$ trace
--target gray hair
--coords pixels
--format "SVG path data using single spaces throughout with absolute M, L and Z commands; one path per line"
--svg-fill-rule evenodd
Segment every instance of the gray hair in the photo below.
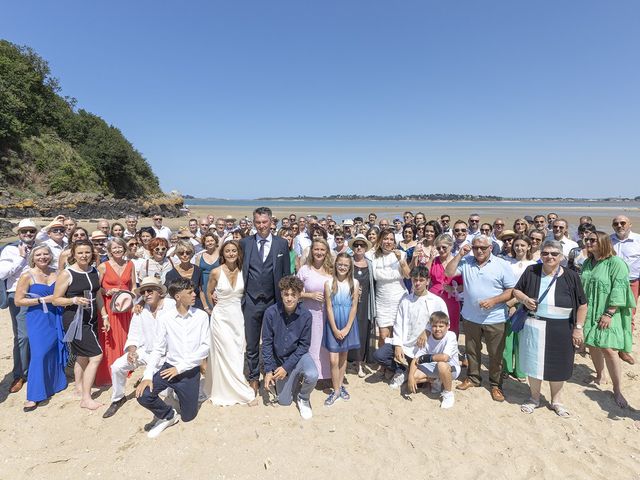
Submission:
M 28 264 L 30 268 L 34 268 L 35 266 L 35 262 L 34 255 L 37 251 L 45 249 L 48 251 L 50 257 L 49 266 L 53 260 L 53 254 L 51 249 L 48 245 L 44 244 L 40 244 L 33 247 L 33 248 L 29 254 L 28 260 Z
M 195 251 L 195 249 L 192 243 L 188 241 L 182 240 L 177 240 L 179 241 L 176 243 L 175 250 L 173 251 L 177 252 L 178 250 L 185 251 L 189 252 L 190 255 L 194 255 Z
M 131 214 L 130 214 L 126 216 L 126 220 L 133 220 L 138 221 L 138 219 L 137 215 Z
M 448 234 L 444 233 L 446 234 L 441 234 L 436 237 L 434 243 L 434 245 L 440 244 L 444 244 L 449 246 L 453 246 L 453 241 L 452 237 Z
M 541 249 L 542 250 L 547 247 L 549 247 L 559 251 L 562 255 L 563 253 L 563 249 L 562 244 L 561 242 L 554 239 L 548 239 L 543 242 Z
M 113 246 L 117 244 L 117 245 L 121 246 L 124 250 L 124 252 L 126 252 L 128 248 L 126 243 L 123 238 L 117 237 L 113 237 L 106 245 L 107 252 L 109 252 L 110 253 Z
M 479 235 L 475 237 L 474 237 L 472 241 L 472 244 L 481 243 L 485 245 L 492 245 L 492 241 L 491 240 L 488 236 L 484 235 Z

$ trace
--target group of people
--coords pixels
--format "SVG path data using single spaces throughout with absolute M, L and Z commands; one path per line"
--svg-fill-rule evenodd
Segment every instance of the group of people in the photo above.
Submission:
M 0 257 L 0 306 L 9 308 L 14 334 L 12 394 L 28 385 L 24 411 L 34 411 L 39 404 L 68 386 L 64 367 L 73 362 L 74 384 L 82 408 L 94 410 L 103 406 L 90 395 L 92 386 L 112 386 L 111 403 L 102 416 L 109 419 L 126 403 L 126 381 L 132 371 L 144 366 L 144 373 L 134 392 L 139 403 L 155 415 L 147 434 L 154 438 L 173 423 L 195 419 L 199 404 L 208 397 L 215 405 L 255 404 L 261 386 L 280 405 L 296 403 L 303 419 L 312 418 L 310 395 L 320 379 L 331 384 L 324 406 L 351 399 L 344 380 L 349 361 L 363 378 L 378 364 L 378 375 L 388 375 L 389 386 L 415 392 L 420 383 L 441 394 L 441 408 L 455 406 L 453 382 L 466 370 L 466 376 L 455 388 L 462 391 L 481 385 L 481 355 L 483 339 L 488 352 L 491 399 L 504 402 L 503 380 L 529 381 L 530 397 L 520 408 L 530 414 L 541 404 L 541 382 L 550 381 L 552 409 L 562 418 L 571 415 L 561 396 L 563 384 L 572 376 L 575 350 L 588 347 L 596 372 L 594 382 L 605 384 L 605 367 L 612 380 L 615 401 L 622 409 L 628 405 L 621 391 L 621 361 L 632 363 L 632 327 L 640 275 L 640 236 L 632 232 L 630 219 L 622 215 L 613 218 L 611 235 L 597 229 L 589 217 L 581 217 L 576 239 L 570 238 L 569 223 L 555 214 L 518 218 L 509 230 L 501 218 L 483 224 L 476 213 L 453 223 L 447 214 L 430 221 L 421 213 L 406 212 L 391 223 L 374 215 L 337 222 L 332 217 L 296 216 L 275 219 L 268 207 L 260 207 L 247 219 L 202 217 L 175 232 L 162 225 L 162 215 L 153 216 L 153 226 L 138 228 L 136 216 L 128 216 L 123 224 L 100 220 L 91 234 L 70 218 L 59 216 L 39 231 L 32 219 L 22 219 L 16 230 L 20 239 L 1 248 Z M 464 331 L 464 349 L 458 345 L 459 332 Z

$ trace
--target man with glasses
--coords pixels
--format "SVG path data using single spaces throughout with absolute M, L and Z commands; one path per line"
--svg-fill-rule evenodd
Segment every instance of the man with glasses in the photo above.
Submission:
M 492 242 L 492 255 L 499 255 L 502 247 L 502 245 L 498 244 L 497 241 L 493 240 L 492 236 L 493 226 L 489 223 L 482 223 L 479 230 L 481 235 L 484 235 L 490 238 Z
M 162 225 L 163 219 L 164 218 L 160 215 L 157 214 L 152 217 L 153 221 L 153 228 L 156 234 L 156 237 L 160 237 L 165 239 L 165 240 L 169 241 L 171 236 L 171 230 L 167 227 Z
M 468 235 L 471 240 L 480 234 L 479 228 L 480 224 L 480 218 L 478 214 L 474 213 L 469 216 L 468 221 Z
M 464 285 L 465 299 L 461 313 L 463 318 L 465 338 L 465 348 L 468 361 L 467 378 L 455 388 L 462 390 L 481 386 L 480 366 L 481 362 L 482 340 L 484 338 L 489 358 L 489 374 L 492 400 L 499 402 L 505 401 L 502 389 L 502 365 L 506 331 L 507 309 L 505 304 L 511 297 L 516 280 L 510 265 L 505 261 L 491 254 L 491 241 L 488 236 L 480 235 L 473 239 L 472 245 L 464 245 L 459 252 L 446 266 L 445 274 L 450 277 L 462 274 Z M 471 250 L 474 255 L 466 256 Z
M 405 224 L 413 224 L 414 222 L 414 216 L 412 212 L 410 211 L 405 211 L 403 214 L 404 225 Z
M 125 223 L 126 227 L 122 237 L 126 240 L 135 237 L 137 230 L 138 219 L 136 215 L 127 215 L 125 219 Z
M 47 234 L 49 238 L 45 241 L 43 243 L 47 245 L 51 250 L 53 258 L 50 267 L 54 269 L 58 269 L 58 260 L 62 252 L 66 247 L 68 242 L 66 236 L 66 228 L 63 223 L 64 222 L 58 220 L 51 223 L 47 226 Z
M 456 255 L 464 245 L 470 245 L 471 241 L 467 236 L 468 227 L 465 221 L 459 220 L 455 222 L 452 232 L 454 241 L 451 254 Z
M 440 216 L 440 224 L 442 228 L 442 233 L 446 233 L 447 234 L 452 235 L 452 231 L 450 225 L 450 216 L 446 214 L 444 214 Z
M 27 307 L 20 308 L 15 305 L 15 292 L 20 275 L 29 270 L 28 259 L 31 250 L 34 246 L 37 230 L 35 223 L 30 219 L 24 219 L 19 222 L 16 230 L 19 238 L 19 242 L 6 245 L 0 254 L 0 281 L 5 282 L 7 295 L 8 307 L 12 323 L 13 337 L 13 378 L 9 393 L 15 393 L 19 391 L 27 380 L 27 374 L 29 363 L 29 347 L 26 323 L 26 317 Z M 64 226 L 60 222 L 60 227 L 64 232 Z
M 571 250 L 578 247 L 577 243 L 566 236 L 568 233 L 568 222 L 564 219 L 556 219 L 553 223 L 552 230 L 552 234 L 554 239 L 562 244 L 564 260 L 560 263 L 563 267 L 567 267 L 567 259 Z
M 635 299 L 637 301 L 640 291 L 640 235 L 631 231 L 632 224 L 629 218 L 623 215 L 619 215 L 614 218 L 612 222 L 614 233 L 610 236 L 613 248 L 617 256 L 624 260 L 627 264 L 629 268 L 629 283 Z M 630 364 L 635 363 L 632 356 L 625 352 L 619 352 L 620 358 Z M 632 332 L 635 328 L 635 308 L 632 315 Z
M 494 221 L 492 231 L 491 240 L 496 242 L 502 249 L 503 243 L 500 239 L 504 231 L 505 227 L 505 223 L 504 219 L 500 218 L 496 218 Z

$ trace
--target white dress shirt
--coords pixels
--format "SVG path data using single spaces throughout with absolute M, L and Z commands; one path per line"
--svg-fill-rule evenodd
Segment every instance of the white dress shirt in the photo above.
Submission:
M 414 358 L 419 349 L 416 344 L 419 335 L 427 329 L 430 315 L 437 311 L 441 311 L 448 315 L 448 309 L 443 299 L 428 291 L 425 295 L 417 296 L 413 293 L 408 293 L 404 295 L 400 302 L 395 321 L 393 325 L 393 335 L 391 343 L 395 346 L 402 346 L 405 355 Z
M 629 280 L 632 281 L 640 278 L 640 235 L 633 232 L 630 232 L 628 237 L 624 240 L 620 240 L 615 233 L 611 235 L 611 241 L 616 255 L 623 259 L 629 268 Z
M 266 242 L 264 244 L 263 256 L 262 261 L 264 262 L 266 259 L 270 251 L 273 237 L 271 233 L 265 238 Z M 262 236 L 261 238 L 259 234 L 256 234 L 256 245 L 259 253 L 260 249 L 260 240 L 262 240 Z
M 152 352 L 155 341 L 155 336 L 157 328 L 157 319 L 164 313 L 175 308 L 175 301 L 170 298 L 164 298 L 161 305 L 156 312 L 156 316 L 153 315 L 148 304 L 145 306 L 140 314 L 136 314 L 132 317 L 126 342 L 124 348 L 125 353 L 129 346 L 135 346 L 139 351 L 143 351 L 149 354 Z
M 19 247 L 15 245 L 9 245 L 4 248 L 0 254 L 0 281 L 6 281 L 7 292 L 15 292 L 18 281 L 21 275 L 29 269 L 27 257 L 22 257 L 19 252 Z
M 162 227 L 158 228 L 154 227 L 152 227 L 156 234 L 156 238 L 157 237 L 165 238 L 168 242 L 170 239 L 171 233 L 172 233 L 170 228 L 165 226 L 160 226 Z
M 300 233 L 294 238 L 293 243 L 293 249 L 298 257 L 302 256 L 305 249 L 311 246 L 312 242 L 308 235 L 306 230 Z
M 49 239 L 42 243 L 50 247 L 53 256 L 52 261 L 50 265 L 51 268 L 56 269 L 58 268 L 58 261 L 61 253 L 66 247 L 66 243 L 65 245 L 64 241 L 62 246 L 57 243 L 53 240 L 49 238 Z
M 154 345 L 150 360 L 145 370 L 143 380 L 152 380 L 154 374 L 166 363 L 176 368 L 179 374 L 199 366 L 202 360 L 209 356 L 210 344 L 209 317 L 204 311 L 191 307 L 183 317 L 175 306 L 158 316 L 156 322 L 157 328 L 155 334 Z

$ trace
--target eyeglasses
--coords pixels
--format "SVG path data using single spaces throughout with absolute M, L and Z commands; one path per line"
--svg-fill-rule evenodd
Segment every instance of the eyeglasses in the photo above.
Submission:
M 485 233 L 490 233 L 491 230 L 489 229 L 480 229 L 480 232 Z
M 455 234 L 456 233 L 467 232 L 467 229 L 454 229 Z
M 479 219 L 469 219 L 469 223 L 479 223 Z
M 64 228 L 54 228 L 50 230 L 53 233 L 65 233 L 66 229 Z
M 158 253 L 162 253 L 166 252 L 167 249 L 162 247 L 159 247 L 154 249 L 154 252 Z
M 137 246 L 140 244 L 137 242 L 131 242 L 127 244 L 129 245 L 127 246 L 132 247 Z
M 19 232 L 22 234 L 29 234 L 34 235 L 36 234 L 36 230 L 34 229 L 24 229 Z
M 476 251 L 479 250 L 485 251 L 492 247 L 490 246 L 472 246 L 472 249 Z
M 551 256 L 554 258 L 558 257 L 560 254 L 559 252 L 555 252 L 543 251 L 542 253 L 541 251 L 541 256 L 545 257 L 550 256 Z
M 366 248 L 366 245 L 361 243 L 358 243 L 353 245 L 354 248 Z
M 619 222 L 613 222 L 612 224 L 614 227 L 619 226 L 626 226 L 627 224 L 627 222 L 623 221 Z
M 494 223 L 494 227 L 498 227 L 506 225 L 503 223 Z
M 591 237 L 587 237 L 589 238 L 584 238 L 583 242 L 586 243 L 595 243 L 597 242 L 597 238 Z
M 179 256 L 191 255 L 192 254 L 188 251 L 179 251 L 181 252 L 177 252 L 175 253 Z
M 154 217 L 153 220 L 156 221 L 161 221 L 162 219 L 162 217 Z
M 140 294 L 144 295 L 148 293 L 152 293 L 157 290 L 156 289 L 150 288 L 145 288 L 147 289 L 142 289 L 140 290 Z

